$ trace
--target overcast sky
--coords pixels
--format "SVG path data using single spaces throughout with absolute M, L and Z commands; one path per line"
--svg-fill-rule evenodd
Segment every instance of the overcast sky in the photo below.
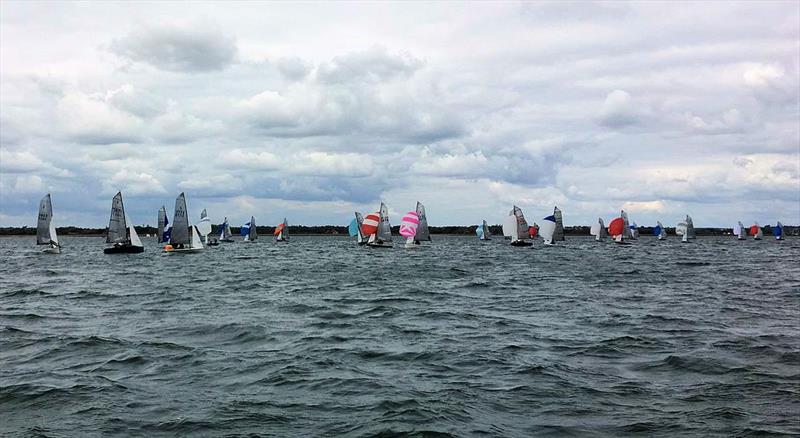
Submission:
M 240 3 L 86 3 L 2 1 L 0 7 L 0 226 L 35 225 L 39 198 L 50 191 L 58 225 L 106 226 L 113 194 L 121 189 L 129 216 L 136 224 L 154 224 L 161 204 L 172 214 L 175 197 L 184 190 L 193 218 L 205 207 L 216 224 L 226 215 L 236 225 L 255 215 L 259 224 L 275 224 L 285 216 L 294 224 L 347 224 L 354 210 L 370 212 L 385 200 L 395 222 L 419 200 L 425 204 L 432 225 L 500 223 L 513 204 L 520 205 L 531 223 L 561 207 L 566 225 L 585 225 L 625 208 L 639 225 L 674 224 L 690 213 L 696 226 L 730 226 L 734 221 L 800 224 L 800 2 L 478 3 L 344 3 L 340 4 Z

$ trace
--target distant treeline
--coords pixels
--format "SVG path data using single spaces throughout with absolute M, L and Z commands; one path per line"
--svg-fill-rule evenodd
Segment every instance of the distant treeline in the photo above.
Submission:
M 348 235 L 348 227 L 330 225 L 312 226 L 293 225 L 289 227 L 289 234 L 302 235 Z M 429 227 L 431 234 L 456 235 L 474 235 L 476 226 L 433 226 Z M 58 235 L 105 235 L 106 228 L 86 228 L 69 226 L 67 227 L 57 227 Z M 0 235 L 36 235 L 36 227 L 0 227 Z M 732 228 L 696 228 L 696 235 L 703 236 L 732 235 Z M 571 226 L 565 228 L 565 235 L 585 236 L 589 235 L 589 226 Z M 784 236 L 800 236 L 800 226 L 784 226 Z M 137 233 L 141 235 L 157 233 L 157 228 L 150 226 L 136 226 Z M 262 235 L 272 235 L 276 227 L 257 226 L 258 233 Z M 495 235 L 502 235 L 502 227 L 498 225 L 490 225 L 490 232 Z M 640 235 L 652 235 L 653 227 L 638 227 Z M 762 227 L 764 235 L 769 237 L 772 233 L 771 226 Z M 237 236 L 240 232 L 240 228 L 232 226 L 232 232 Z M 399 226 L 394 226 L 392 230 L 393 234 L 399 234 Z M 675 228 L 666 228 L 668 234 L 675 234 Z M 214 226 L 213 234 L 219 233 L 218 227 Z

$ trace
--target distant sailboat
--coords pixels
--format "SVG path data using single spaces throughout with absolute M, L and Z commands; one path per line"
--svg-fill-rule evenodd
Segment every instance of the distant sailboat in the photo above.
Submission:
M 371 247 L 392 247 L 391 226 L 389 221 L 388 209 L 382 201 L 379 212 L 368 214 L 364 219 L 362 227 L 362 233 L 368 237 L 367 245 Z
M 737 238 L 737 240 L 746 240 L 747 232 L 746 228 L 745 227 L 740 220 L 735 224 L 733 228 L 733 233 Z
M 688 243 L 690 236 L 690 219 L 688 215 L 686 221 L 679 222 L 676 226 L 676 235 L 681 236 L 681 243 Z
M 50 193 L 44 196 L 40 202 L 37 226 L 37 245 L 50 245 L 41 252 L 49 254 L 59 254 L 61 249 L 53 220 L 53 215 L 51 199 Z
M 113 246 L 104 249 L 104 254 L 135 253 L 142 253 L 144 248 L 140 239 L 137 234 L 135 229 L 125 213 L 123 199 L 120 191 L 112 198 L 112 203 L 111 214 L 108 227 L 106 243 L 113 244 Z
M 662 225 L 660 221 L 657 221 L 657 223 L 656 227 L 654 227 L 653 231 L 653 235 L 657 237 L 659 241 L 660 240 L 664 240 L 667 238 L 667 234 L 665 229 L 663 225 Z
M 624 241 L 626 237 L 625 235 L 629 230 L 626 221 L 627 216 L 626 216 L 624 211 L 622 211 L 620 217 L 615 218 L 609 223 L 608 227 L 608 231 L 609 235 L 613 238 L 614 242 L 620 244 L 630 244 Z
M 196 226 L 199 232 L 202 237 L 205 244 L 208 244 L 208 236 L 212 231 L 211 221 L 207 214 L 206 209 L 203 209 L 200 215 L 200 220 Z
M 484 241 L 491 240 L 491 234 L 487 223 L 484 219 L 481 225 L 476 228 L 476 233 L 478 237 L 478 239 Z
M 555 232 L 557 228 L 557 219 L 554 214 L 543 218 L 543 222 L 539 229 L 539 234 L 542 238 L 545 245 L 549 246 L 554 245 Z
M 277 242 L 288 242 L 289 238 L 287 218 L 284 218 L 283 222 L 277 225 L 274 233 Z
M 158 227 L 157 234 L 159 243 L 164 243 L 169 242 L 171 234 L 171 227 L 168 220 L 166 210 L 164 206 L 162 206 L 159 211 L 158 216 Z
M 692 218 L 688 215 L 686 217 L 688 239 L 696 239 L 696 235 L 694 225 L 693 227 L 693 222 Z
M 630 239 L 632 238 L 629 221 L 627 213 L 623 210 L 622 210 L 620 214 L 620 216 L 623 220 L 623 225 L 624 227 L 622 231 L 622 235 L 624 239 Z M 609 233 L 610 235 L 610 230 Z
M 761 240 L 763 236 L 763 232 L 761 228 L 758 223 L 759 222 L 755 222 L 750 228 L 750 235 L 754 237 L 752 238 L 755 240 Z
M 772 228 L 772 233 L 776 240 L 782 240 L 783 232 L 783 227 L 780 221 L 778 221 L 775 227 Z
M 220 230 L 219 241 L 222 242 L 235 242 L 232 238 L 233 236 L 227 217 L 225 217 L 223 222 L 220 226 Z
M 251 243 L 256 241 L 258 236 L 257 231 L 257 227 L 255 221 L 254 216 L 251 216 L 251 220 L 241 227 L 240 232 L 241 235 L 244 236 L 243 242 L 249 242 Z
M 512 246 L 518 246 L 523 247 L 532 245 L 532 243 L 525 240 L 529 235 L 529 227 L 520 208 L 514 205 L 503 225 L 503 232 L 505 236 L 510 237 Z
M 188 219 L 188 211 L 186 203 L 185 194 L 181 193 L 176 199 L 175 210 L 172 230 L 169 242 L 163 249 L 167 252 L 198 252 L 205 249 L 199 232 L 196 226 L 190 226 Z
M 367 243 L 367 237 L 361 232 L 364 219 L 360 212 L 355 212 L 355 217 L 350 223 L 348 227 L 348 232 L 351 237 L 357 237 L 357 242 L 359 245 L 363 245 Z
M 404 248 L 414 248 L 421 244 L 415 239 L 420 225 L 420 220 L 416 211 L 414 212 L 409 212 L 402 218 L 399 230 L 400 235 L 406 238 Z
M 590 228 L 589 232 L 591 236 L 595 236 L 595 241 L 599 241 L 603 240 L 606 236 L 606 230 L 604 222 L 602 218 L 598 218 L 598 221 L 593 224 Z
M 630 238 L 633 239 L 638 239 L 639 235 L 638 225 L 634 221 L 633 223 L 629 225 L 630 234 Z
M 556 226 L 553 235 L 553 241 L 565 241 L 565 235 L 563 223 L 562 212 L 557 206 L 554 209 L 553 218 L 554 216 Z
M 419 223 L 416 232 L 415 239 L 415 243 L 419 244 L 422 241 L 431 241 L 427 219 L 425 208 L 423 204 L 418 201 L 416 205 L 416 213 L 419 219 Z

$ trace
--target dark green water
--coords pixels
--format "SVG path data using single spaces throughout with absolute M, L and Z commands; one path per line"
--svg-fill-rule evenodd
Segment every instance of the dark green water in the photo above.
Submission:
M 257 244 L 232 243 L 191 255 L 162 255 L 154 239 L 146 239 L 144 255 L 104 255 L 100 238 L 65 238 L 63 255 L 40 255 L 32 238 L 0 238 L 0 436 L 218 436 L 254 434 L 272 436 L 361 436 L 386 435 L 501 436 L 576 435 L 717 436 L 800 433 L 800 239 L 735 242 L 729 238 L 701 238 L 690 244 L 645 238 L 625 247 L 573 237 L 557 248 L 513 249 L 501 240 L 481 243 L 471 238 L 434 236 L 433 244 L 416 250 L 363 248 L 344 238 L 296 236 L 288 246 L 265 239 Z

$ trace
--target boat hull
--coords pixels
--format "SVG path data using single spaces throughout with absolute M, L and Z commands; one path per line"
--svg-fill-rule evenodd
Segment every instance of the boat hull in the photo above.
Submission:
M 392 248 L 393 246 L 392 244 L 382 243 L 368 243 L 366 244 L 368 247 L 377 248 Z
M 124 246 L 116 246 L 103 249 L 105 254 L 121 254 L 140 253 L 144 252 L 144 247 L 135 246 L 131 245 Z
M 167 253 L 195 253 L 203 251 L 206 248 L 184 248 L 182 249 L 165 249 L 164 252 Z
M 51 248 L 46 248 L 42 250 L 42 253 L 45 254 L 60 254 L 61 252 L 60 248 L 58 247 L 49 247 Z
M 532 244 L 534 243 L 525 241 L 519 240 L 518 240 L 510 243 L 511 246 L 518 247 L 528 247 L 534 245 Z

